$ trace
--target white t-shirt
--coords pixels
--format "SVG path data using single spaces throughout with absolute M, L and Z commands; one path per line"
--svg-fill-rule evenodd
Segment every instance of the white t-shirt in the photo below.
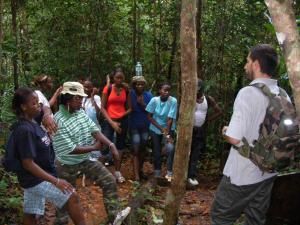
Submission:
M 100 128 L 100 125 L 97 118 L 97 113 L 95 107 L 93 105 L 91 97 L 89 98 L 85 97 L 82 102 L 82 106 L 84 109 L 86 113 L 93 122 Z M 94 95 L 94 100 L 97 106 L 101 109 L 101 100 L 100 96 L 96 95 Z
M 203 102 L 199 104 L 200 103 L 196 103 L 194 118 L 194 126 L 196 127 L 200 127 L 204 124 L 206 117 L 208 108 L 208 104 L 205 95 L 204 98 Z
M 234 104 L 233 113 L 227 130 L 225 135 L 241 141 L 244 136 L 250 144 L 259 137 L 259 125 L 263 122 L 269 101 L 267 97 L 256 87 L 247 86 L 240 90 L 235 100 Z M 231 147 L 230 153 L 223 171 L 223 174 L 231 178 L 231 183 L 239 186 L 253 184 L 260 182 L 278 174 L 276 173 L 271 173 L 263 172 L 253 163 L 247 158 L 240 155 L 237 150 Z M 263 78 L 259 78 L 251 82 L 251 84 L 258 83 L 263 83 L 268 86 L 273 93 L 278 94 L 279 92 L 279 88 L 276 80 Z
M 38 96 L 39 102 L 39 104 L 43 104 L 41 105 L 46 106 L 50 108 L 50 106 L 49 102 L 42 92 L 38 90 L 35 90 L 35 92 Z

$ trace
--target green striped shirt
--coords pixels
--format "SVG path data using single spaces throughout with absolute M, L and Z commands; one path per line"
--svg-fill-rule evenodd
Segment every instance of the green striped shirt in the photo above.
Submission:
M 92 133 L 100 130 L 93 121 L 87 116 L 83 110 L 77 111 L 79 112 L 69 113 L 63 105 L 59 105 L 59 111 L 53 116 L 58 126 L 58 130 L 53 138 L 53 145 L 58 161 L 63 164 L 72 165 L 77 164 L 89 158 L 90 153 L 80 154 L 69 154 L 78 146 L 89 146 L 94 143 L 94 139 Z

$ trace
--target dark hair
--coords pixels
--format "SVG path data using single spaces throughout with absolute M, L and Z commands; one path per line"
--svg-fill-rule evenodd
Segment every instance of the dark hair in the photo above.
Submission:
M 167 85 L 171 87 L 171 84 L 168 82 L 163 82 L 158 85 L 158 90 L 162 89 L 163 86 Z
M 67 103 L 75 96 L 68 93 L 65 94 L 61 94 L 59 98 L 59 104 L 67 105 Z
M 16 115 L 18 117 L 22 115 L 23 113 L 22 108 L 21 110 L 21 105 L 26 103 L 27 102 L 29 98 L 34 92 L 31 88 L 25 87 L 19 87 L 15 92 L 12 101 L 12 109 Z
M 86 81 L 87 82 L 91 83 L 93 87 L 95 86 L 95 82 L 94 81 L 90 79 L 86 79 L 83 83 L 83 85 Z
M 119 66 L 117 67 L 113 70 L 111 74 L 112 75 L 112 79 L 118 72 L 120 72 L 124 74 L 124 72 L 122 68 L 122 67 Z
M 264 73 L 265 73 L 272 77 L 276 75 L 276 70 L 278 63 L 278 57 L 277 53 L 274 48 L 270 45 L 266 44 L 260 44 L 256 46 L 255 46 L 250 49 L 250 53 L 249 56 L 253 62 L 254 61 L 256 60 L 258 61 L 261 68 L 261 72 Z
M 47 83 L 48 80 L 51 79 L 48 75 L 44 74 L 40 74 L 40 75 L 35 77 L 33 83 L 34 85 L 38 87 L 42 85 L 43 84 Z

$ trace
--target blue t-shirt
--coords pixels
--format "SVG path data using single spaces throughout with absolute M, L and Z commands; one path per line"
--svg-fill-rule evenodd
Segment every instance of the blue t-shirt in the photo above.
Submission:
M 15 149 L 16 157 L 21 162 L 22 159 L 32 159 L 40 167 L 47 172 L 55 176 L 56 174 L 54 163 L 55 156 L 51 141 L 48 135 L 37 123 L 26 120 L 20 120 L 15 126 L 10 136 L 13 140 L 12 142 Z M 35 186 L 43 181 L 43 180 L 33 175 L 22 167 L 17 173 L 18 180 L 22 188 L 29 188 Z
M 172 122 L 171 130 L 175 130 L 176 123 L 175 122 L 177 114 L 177 99 L 171 96 L 170 95 L 166 101 L 161 101 L 161 100 L 160 96 L 156 97 L 153 97 L 149 103 L 146 108 L 146 111 L 152 114 L 153 114 L 153 119 L 161 126 L 165 128 L 167 127 L 167 122 L 168 118 L 174 119 L 173 120 L 173 124 Z M 161 134 L 161 131 L 156 127 L 152 124 L 151 123 L 149 129 L 157 134 Z
M 144 107 L 140 105 L 137 101 L 137 95 L 135 91 L 136 90 L 131 90 L 130 93 L 131 100 L 132 106 L 132 111 L 129 116 L 129 128 L 132 129 L 144 129 L 144 128 L 148 129 L 149 127 L 150 122 L 147 117 L 147 114 L 149 113 L 146 112 Z M 144 91 L 143 94 L 144 101 L 145 105 L 147 105 L 153 97 L 151 93 L 147 91 Z

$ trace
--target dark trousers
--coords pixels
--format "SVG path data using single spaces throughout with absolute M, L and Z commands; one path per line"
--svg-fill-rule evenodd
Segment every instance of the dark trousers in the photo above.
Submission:
M 92 161 L 87 160 L 75 165 L 62 165 L 58 162 L 56 163 L 57 167 L 58 177 L 66 180 L 75 187 L 76 183 L 76 179 L 81 175 L 85 174 L 86 177 L 92 181 L 94 181 L 96 185 L 102 189 L 103 193 L 104 206 L 108 215 L 109 221 L 113 221 L 118 212 L 119 208 L 119 202 L 117 192 L 117 187 L 115 179 L 111 173 L 101 162 L 97 161 Z M 57 214 L 57 219 L 55 224 L 59 225 L 67 224 L 66 218 L 66 212 L 59 210 Z
M 164 145 L 166 149 L 167 159 L 167 170 L 171 172 L 172 171 L 174 154 L 174 143 L 166 143 L 166 141 L 164 139 L 162 134 L 157 134 L 154 132 L 150 130 L 150 135 L 152 139 L 153 148 L 154 168 L 155 170 L 160 171 L 161 169 L 162 161 L 161 157 L 162 158 L 162 148 Z M 174 139 L 174 134 L 172 131 L 171 135 Z
M 269 207 L 271 195 L 273 184 L 275 177 L 266 180 L 255 184 L 239 186 L 230 183 L 230 177 L 223 176 L 223 177 L 218 187 L 212 207 L 211 212 L 211 225 L 233 225 L 243 212 L 245 215 L 245 225 L 264 225 L 266 220 L 266 213 Z
M 114 119 L 115 122 L 119 122 L 121 127 L 122 131 L 119 135 L 119 133 L 116 133 L 116 138 L 115 143 L 118 150 L 122 150 L 125 149 L 126 145 L 125 143 L 127 134 L 128 122 L 128 121 L 127 117 L 125 117 L 121 119 Z M 114 142 L 114 134 L 115 132 L 112 126 L 105 120 L 103 124 L 103 128 L 102 132 L 110 141 Z
M 188 174 L 188 178 L 193 178 L 193 179 L 197 177 L 197 167 L 199 159 L 201 154 L 203 154 L 205 147 L 205 129 L 202 127 L 194 127 L 193 129 L 192 140 L 190 157 L 189 164 Z

